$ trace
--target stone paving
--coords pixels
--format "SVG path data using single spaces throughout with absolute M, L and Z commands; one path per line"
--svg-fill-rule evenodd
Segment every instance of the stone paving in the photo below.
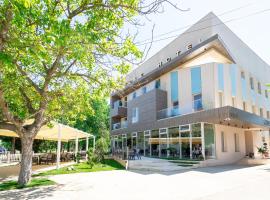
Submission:
M 266 165 L 253 167 L 247 167 L 232 165 L 227 166 L 200 168 L 178 172 L 165 172 L 161 173 L 151 172 L 135 172 L 122 170 L 90 173 L 85 173 L 51 176 L 51 179 L 57 182 L 57 186 L 8 191 L 4 192 L 0 192 L 0 199 L 9 199 L 13 200 L 24 199 L 44 199 L 48 200 L 55 199 L 80 199 L 103 200 L 109 199 L 112 200 L 199 200 L 232 200 L 236 199 L 243 200 L 270 200 L 270 194 L 269 190 L 270 182 L 270 165 Z

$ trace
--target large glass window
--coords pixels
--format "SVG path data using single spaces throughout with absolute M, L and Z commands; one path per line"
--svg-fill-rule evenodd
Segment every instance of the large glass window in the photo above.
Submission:
M 144 134 L 144 155 L 147 156 L 151 156 L 151 145 L 149 139 L 150 141 L 151 135 L 151 131 L 149 130 L 147 131 L 145 131 Z
M 231 65 L 230 70 L 231 86 L 231 90 L 232 96 L 236 97 L 234 96 L 236 96 L 237 80 L 237 70 L 236 65 Z
M 159 156 L 162 157 L 166 157 L 168 154 L 167 155 L 168 151 L 167 153 L 168 147 L 168 130 L 167 128 L 163 128 L 159 130 Z
M 196 68 L 191 68 L 191 78 L 192 94 L 195 95 L 193 94 L 197 94 L 201 93 L 201 68 L 199 67 L 194 67 Z
M 178 102 L 178 71 L 175 71 L 170 73 L 171 81 L 171 101 L 174 102 Z
M 131 147 L 132 150 L 137 149 L 137 142 L 138 144 L 137 139 L 137 132 L 133 132 L 132 134 Z
M 222 91 L 224 91 L 224 73 L 223 64 L 218 64 L 218 89 Z
M 179 137 L 179 127 L 173 127 L 168 129 L 169 139 L 169 156 L 171 157 L 175 157 L 180 155 Z
M 143 155 L 144 153 L 144 133 L 142 132 L 138 132 L 137 135 L 137 149 L 138 149 L 140 154 Z
M 152 130 L 151 133 L 151 139 L 149 140 L 150 142 L 151 147 L 149 148 L 151 148 L 151 152 L 152 156 L 157 157 L 159 156 L 159 130 Z
M 215 139 L 214 126 L 211 124 L 209 124 L 205 123 L 204 126 L 204 135 L 205 151 L 205 158 L 207 159 L 216 157 L 215 156 Z

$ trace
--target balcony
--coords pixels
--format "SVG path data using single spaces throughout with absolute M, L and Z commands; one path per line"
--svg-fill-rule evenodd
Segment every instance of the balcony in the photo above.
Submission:
M 127 102 L 124 101 L 124 102 L 120 100 L 115 101 L 112 105 L 111 112 L 111 117 L 115 117 L 119 118 L 126 117 L 127 115 Z
M 127 128 L 127 123 L 128 125 L 127 121 L 121 121 L 123 122 L 116 123 L 112 125 L 112 130 L 122 129 L 123 128 Z
M 184 106 L 177 106 L 171 107 L 161 110 L 157 112 L 157 120 L 173 117 L 189 114 L 200 111 L 209 109 L 214 108 L 213 103 L 203 103 L 201 98 L 197 100 L 193 101 L 191 105 L 191 103 L 184 104 Z

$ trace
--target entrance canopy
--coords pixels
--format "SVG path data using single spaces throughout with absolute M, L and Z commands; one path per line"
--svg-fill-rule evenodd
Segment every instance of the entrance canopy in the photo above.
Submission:
M 69 126 L 58 123 L 53 121 L 52 123 L 51 121 L 52 127 L 47 125 L 43 126 L 38 133 L 35 138 L 36 139 L 45 140 L 58 141 L 59 139 L 64 142 L 68 142 L 69 140 L 73 140 L 91 137 L 94 138 L 95 136 L 93 135 L 74 128 Z M 1 129 L 0 130 L 0 136 L 15 137 L 20 137 L 14 132 L 9 130 Z M 59 136 L 59 132 L 61 133 Z

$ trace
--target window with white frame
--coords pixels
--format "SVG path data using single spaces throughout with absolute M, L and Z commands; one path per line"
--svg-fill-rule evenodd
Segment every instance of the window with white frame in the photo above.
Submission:
M 139 113 L 138 114 L 139 111 L 137 107 L 134 108 L 132 108 L 132 123 L 134 123 L 138 122 L 139 118 L 139 115 L 138 117 Z
M 240 151 L 239 146 L 239 134 L 238 133 L 234 133 L 234 137 L 235 147 L 235 152 L 239 152 Z
M 222 152 L 227 152 L 227 142 L 226 137 L 224 131 L 221 131 L 221 144 L 222 150 L 221 148 Z

